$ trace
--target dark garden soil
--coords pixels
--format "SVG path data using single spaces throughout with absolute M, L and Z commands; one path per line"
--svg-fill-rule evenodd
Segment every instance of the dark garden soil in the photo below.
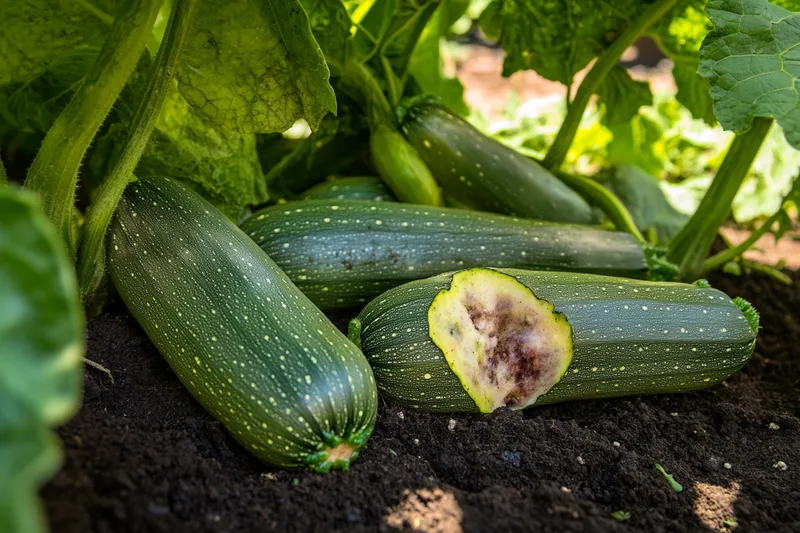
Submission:
M 76 418 L 59 431 L 66 450 L 65 467 L 42 492 L 53 532 L 162 532 L 363 531 L 634 531 L 657 532 L 710 531 L 800 531 L 800 323 L 800 273 L 794 272 L 795 286 L 785 287 L 767 278 L 718 278 L 711 281 L 723 291 L 748 298 L 762 312 L 762 330 L 754 357 L 742 373 L 710 391 L 686 395 L 580 402 L 532 409 L 527 413 L 504 411 L 488 416 L 433 416 L 382 405 L 374 437 L 350 472 L 321 475 L 272 471 L 247 455 L 187 393 L 131 317 L 120 308 L 90 322 L 87 357 L 111 369 L 115 382 L 94 369 L 87 370 L 84 405 Z M 661 464 L 685 489 L 676 494 L 654 465 Z M 630 520 L 619 521 L 610 515 L 616 511 L 630 512 Z

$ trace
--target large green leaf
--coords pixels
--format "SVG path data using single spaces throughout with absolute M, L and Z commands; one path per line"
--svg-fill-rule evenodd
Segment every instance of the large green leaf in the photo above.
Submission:
M 660 187 L 658 179 L 637 167 L 629 165 L 624 165 L 613 170 L 607 178 L 601 182 L 616 195 L 629 211 L 637 227 L 644 234 L 654 233 L 658 244 L 666 244 L 680 229 L 688 221 L 688 216 L 677 211 L 669 202 Z
M 298 0 L 204 0 L 195 20 L 195 30 L 188 40 L 178 75 L 181 94 L 205 118 L 216 125 L 245 133 L 264 133 L 287 130 L 297 119 L 304 118 L 314 130 L 327 113 L 336 111 L 336 99 L 329 81 L 329 70 L 322 51 L 313 36 L 309 21 Z
M 614 2 L 602 0 L 585 0 L 580 2 L 569 0 L 496 0 L 489 5 L 480 18 L 480 25 L 489 38 L 497 40 L 507 54 L 503 68 L 503 75 L 507 76 L 519 70 L 533 69 L 540 75 L 548 79 L 570 85 L 575 74 L 606 49 L 624 29 L 643 9 L 643 5 L 652 4 L 653 0 L 621 0 Z
M 710 0 L 706 12 L 714 27 L 704 41 L 700 53 L 699 73 L 709 81 L 716 116 L 725 129 L 739 133 L 750 129 L 754 117 L 772 117 L 783 128 L 788 143 L 800 150 L 800 14 L 762 0 Z
M 245 205 L 264 203 L 267 199 L 266 195 L 260 191 L 264 178 L 257 151 L 255 134 L 225 130 L 201 118 L 177 91 L 173 90 L 167 96 L 149 142 L 134 172 L 139 176 L 164 175 L 187 183 L 235 221 Z M 112 126 L 107 136 L 101 139 L 91 161 L 92 172 L 99 177 L 105 175 L 126 138 L 130 118 L 124 111 L 129 100 L 138 101 L 133 91 L 127 91 L 120 100 L 117 115 L 120 121 Z
M 349 38 L 352 24 L 344 4 L 339 0 L 300 0 L 309 20 L 313 34 L 327 58 L 340 63 L 345 60 L 346 45 Z
M 0 86 L 15 83 L 30 81 L 47 70 L 69 61 L 76 54 L 99 54 L 110 21 L 105 14 L 89 1 L 79 2 L 68 2 L 57 0 L 0 1 L 0 19 L 2 26 L 0 33 Z
M 3 187 L 0 191 L 0 531 L 38 532 L 44 529 L 36 500 L 37 487 L 57 469 L 60 455 L 56 441 L 46 428 L 65 421 L 74 414 L 79 402 L 82 376 L 81 365 L 84 346 L 84 320 L 68 255 L 55 231 L 41 213 L 36 197 L 28 192 Z

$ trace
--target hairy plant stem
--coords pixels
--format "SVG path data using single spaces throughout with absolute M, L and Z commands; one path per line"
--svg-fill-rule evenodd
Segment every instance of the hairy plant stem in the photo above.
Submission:
M 735 137 L 728 150 L 725 158 L 714 179 L 693 216 L 670 243 L 667 258 L 672 262 L 679 265 L 682 279 L 692 281 L 698 278 L 703 270 L 703 263 L 721 226 L 730 215 L 732 203 L 773 122 L 771 118 L 756 117 L 750 130 Z
M 123 3 L 99 55 L 83 83 L 47 133 L 43 143 L 28 173 L 25 186 L 39 194 L 44 212 L 66 243 L 70 245 L 70 221 L 81 162 L 91 142 L 138 61 L 148 41 L 161 4 L 161 0 L 133 0 Z
M 600 85 L 606 76 L 617 63 L 626 49 L 630 47 L 643 32 L 676 4 L 678 0 L 661 0 L 652 4 L 622 32 L 618 38 L 600 55 L 580 85 L 573 100 L 569 103 L 568 112 L 555 139 L 542 162 L 543 166 L 551 171 L 558 169 L 562 164 L 575 137 L 583 115 L 592 95 L 596 93 Z
M 7 185 L 8 181 L 6 170 L 2 161 L 2 159 L 0 159 L 0 187 L 5 186 Z
M 199 4 L 199 0 L 175 0 L 165 35 L 149 73 L 143 96 L 133 117 L 123 150 L 111 171 L 98 191 L 95 200 L 88 210 L 78 256 L 78 279 L 81 296 L 86 304 L 100 286 L 105 276 L 105 236 L 110 220 L 125 189 L 147 145 L 177 69 Z

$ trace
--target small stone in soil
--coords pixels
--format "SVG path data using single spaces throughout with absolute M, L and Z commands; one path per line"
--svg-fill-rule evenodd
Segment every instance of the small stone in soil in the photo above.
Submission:
M 770 422 L 768 426 L 769 429 L 772 430 L 779 430 L 780 428 L 781 427 L 777 424 L 772 422 Z
M 726 462 L 723 465 L 723 467 L 726 469 L 731 469 L 732 467 L 732 465 L 730 463 Z
M 584 465 L 585 463 L 584 459 L 580 456 L 579 455 L 576 459 L 577 461 L 580 465 Z
M 781 471 L 785 471 L 788 469 L 788 465 L 783 461 L 779 461 L 773 464 L 773 468 L 777 469 Z
M 615 441 L 612 443 L 614 447 L 620 447 L 620 443 L 617 441 Z
M 566 493 L 571 493 L 572 491 L 571 489 L 565 486 L 561 486 L 561 490 Z
M 454 419 L 450 419 L 448 423 L 448 430 L 452 432 L 454 431 L 456 426 L 456 422 Z

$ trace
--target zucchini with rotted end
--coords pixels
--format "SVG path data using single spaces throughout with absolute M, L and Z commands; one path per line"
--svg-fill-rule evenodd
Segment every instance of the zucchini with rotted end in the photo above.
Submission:
M 437 206 L 442 204 L 441 194 L 439 187 L 430 171 L 415 149 L 411 146 L 401 134 L 389 126 L 380 125 L 373 130 L 370 136 L 370 147 L 373 161 L 380 176 L 399 200 L 408 203 Z
M 591 223 L 593 219 L 591 207 L 581 196 L 538 164 L 512 149 L 484 135 L 471 125 L 441 105 L 423 101 L 409 106 L 403 113 L 401 132 L 416 150 L 446 194 L 473 208 L 522 217 L 564 222 Z
M 490 411 L 506 405 L 516 410 L 535 404 L 618 396 L 685 392 L 711 386 L 731 376 L 747 362 L 754 347 L 758 323 L 757 314 L 745 300 L 731 298 L 707 286 L 642 281 L 594 275 L 476 268 L 407 283 L 383 294 L 368 304 L 351 326 L 351 336 L 370 361 L 380 392 L 405 405 L 428 411 Z
M 312 187 L 299 196 L 304 200 L 358 200 L 381 201 L 397 201 L 391 192 L 379 178 L 371 177 L 345 177 L 330 180 Z
M 125 191 L 109 231 L 108 259 L 111 279 L 129 309 L 188 390 L 252 454 L 270 464 L 288 468 L 308 468 L 318 471 L 348 467 L 372 432 L 376 417 L 377 396 L 373 376 L 363 355 L 311 303 L 257 245 L 209 203 L 183 185 L 165 178 L 149 178 L 132 183 Z
M 320 200 L 299 202 L 269 207 L 254 214 L 240 225 L 284 271 L 315 304 L 324 309 L 353 308 L 362 305 L 385 290 L 405 282 L 449 271 L 476 266 L 513 267 L 590 272 L 635 277 L 647 277 L 648 265 L 643 249 L 629 234 L 596 229 L 584 226 L 549 223 L 472 211 L 382 202 Z

